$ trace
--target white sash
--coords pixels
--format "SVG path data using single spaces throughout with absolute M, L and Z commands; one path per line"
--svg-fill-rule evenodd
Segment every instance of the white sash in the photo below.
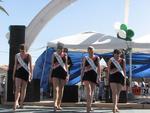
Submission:
M 27 65 L 23 60 L 20 55 L 20 53 L 16 54 L 16 59 L 17 57 L 18 61 L 23 68 L 29 73 L 29 70 Z
M 118 62 L 113 58 L 115 57 L 112 57 L 111 60 L 114 64 L 120 73 L 125 77 L 125 75 L 122 68 Z
M 60 58 L 60 54 L 59 56 L 55 51 L 54 54 L 56 58 L 59 63 L 63 68 L 66 72 L 67 71 L 64 63 L 61 57 Z
M 88 62 L 94 71 L 97 73 L 97 68 L 95 64 L 92 59 L 91 59 L 87 56 L 85 57 Z

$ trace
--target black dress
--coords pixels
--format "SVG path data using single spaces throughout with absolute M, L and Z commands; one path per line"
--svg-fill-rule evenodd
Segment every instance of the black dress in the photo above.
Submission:
M 83 81 L 89 81 L 94 83 L 97 84 L 97 74 L 92 68 L 92 70 L 85 72 L 84 73 L 82 80 Z M 98 56 L 94 56 L 93 61 L 97 68 L 98 64 Z M 86 59 L 85 63 L 85 67 L 90 66 L 90 65 Z
M 110 74 L 109 78 L 109 82 L 112 83 L 117 83 L 123 85 L 124 85 L 124 76 L 120 73 L 122 72 L 115 72 L 117 73 Z M 111 62 L 110 66 L 110 70 L 113 69 L 117 69 L 113 62 Z M 124 64 L 123 60 L 123 58 L 119 63 L 123 70 L 123 62 Z
M 29 79 L 29 72 L 25 70 L 27 69 L 23 69 L 25 68 L 21 66 L 19 69 L 16 69 L 15 77 L 18 78 L 22 79 L 26 81 L 30 80 Z M 29 59 L 29 55 L 26 55 L 28 56 L 24 59 L 23 60 L 26 64 L 27 65 L 28 65 Z M 20 65 L 18 61 L 17 60 L 17 65 Z
M 65 80 L 67 76 L 67 73 L 61 65 L 60 64 L 57 68 L 53 69 L 52 68 L 52 73 L 51 77 L 54 77 Z M 64 54 L 62 55 L 61 56 L 61 57 L 64 63 L 66 62 L 66 57 L 65 56 L 67 55 Z M 54 64 L 56 63 L 60 63 L 57 61 L 57 59 L 54 55 Z

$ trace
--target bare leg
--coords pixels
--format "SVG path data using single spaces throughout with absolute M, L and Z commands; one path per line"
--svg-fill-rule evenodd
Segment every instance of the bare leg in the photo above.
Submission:
M 59 109 L 61 109 L 60 105 L 61 106 L 62 97 L 63 97 L 64 86 L 66 83 L 66 81 L 61 79 L 59 81 L 59 91 L 58 95 L 59 93 L 58 100 L 58 104 L 57 104 Z
M 118 105 L 120 94 L 120 93 L 122 89 L 122 85 L 121 84 L 117 84 L 117 100 L 116 109 L 117 113 L 119 110 L 118 109 Z
M 91 91 L 91 98 L 90 107 L 90 111 L 92 111 L 92 108 L 91 108 L 93 101 L 94 92 L 96 84 L 91 82 L 88 83 L 90 83 Z
M 20 96 L 20 107 L 23 107 L 23 103 L 26 95 L 27 81 L 22 80 L 21 95 Z
M 89 81 L 84 81 L 85 89 L 86 89 L 86 93 L 87 105 L 87 113 L 89 113 L 91 109 L 92 95 L 92 90 L 91 85 Z
M 54 110 L 56 110 L 58 106 L 57 104 L 58 100 L 58 89 L 59 79 L 54 77 L 52 78 L 53 84 L 53 88 L 54 94 L 53 92 L 54 100 Z
M 116 111 L 117 103 L 118 99 L 117 94 L 117 84 L 115 83 L 110 83 L 111 88 L 112 92 L 112 96 L 113 106 L 113 113 L 117 112 Z
M 12 109 L 16 110 L 17 106 L 19 105 L 19 101 L 21 88 L 21 79 L 19 78 L 15 78 L 15 97 L 14 108 Z
M 90 81 L 91 89 L 91 104 L 93 101 L 94 92 L 96 84 L 91 82 Z

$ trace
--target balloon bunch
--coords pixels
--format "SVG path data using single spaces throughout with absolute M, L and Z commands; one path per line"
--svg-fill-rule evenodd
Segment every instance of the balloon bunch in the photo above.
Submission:
M 127 25 L 123 24 L 121 24 L 119 29 L 117 33 L 117 37 L 124 40 L 128 41 L 132 41 L 132 37 L 134 36 L 134 31 L 132 29 L 128 29 Z

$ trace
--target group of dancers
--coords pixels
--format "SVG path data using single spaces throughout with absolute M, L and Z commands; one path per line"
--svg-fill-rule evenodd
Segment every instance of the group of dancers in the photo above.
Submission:
M 51 82 L 53 86 L 53 90 L 54 94 L 53 93 L 54 105 L 54 111 L 61 110 L 61 103 L 65 84 L 68 82 L 69 78 L 69 71 L 70 65 L 72 65 L 70 58 L 67 53 L 68 50 L 63 48 L 63 44 L 58 44 L 57 47 L 56 52 L 53 53 L 51 61 L 51 67 L 49 77 L 49 82 Z M 86 102 L 87 100 L 86 109 L 87 113 L 89 113 L 93 110 L 91 106 L 92 106 L 94 90 L 96 86 L 101 80 L 101 73 L 100 58 L 96 55 L 94 53 L 94 47 L 90 46 L 87 49 L 88 55 L 83 58 L 82 57 L 81 74 L 81 84 L 83 84 L 85 88 L 86 94 Z M 27 82 L 31 80 L 32 76 L 32 62 L 30 54 L 26 53 L 25 49 L 26 48 L 22 47 L 19 54 L 16 54 L 15 61 L 13 77 L 13 81 L 14 80 L 16 84 L 14 85 L 16 86 L 15 95 L 14 110 L 19 107 L 23 107 L 23 103 L 25 95 L 26 90 Z M 121 56 L 122 52 L 118 49 L 115 49 L 113 53 L 113 57 L 109 59 L 108 63 L 107 72 L 107 78 L 109 82 L 112 91 L 113 109 L 113 113 L 115 113 L 119 111 L 118 106 L 118 102 L 120 93 L 122 89 L 126 82 L 125 65 L 125 61 Z M 19 97 L 20 99 L 20 105 L 19 102 Z

